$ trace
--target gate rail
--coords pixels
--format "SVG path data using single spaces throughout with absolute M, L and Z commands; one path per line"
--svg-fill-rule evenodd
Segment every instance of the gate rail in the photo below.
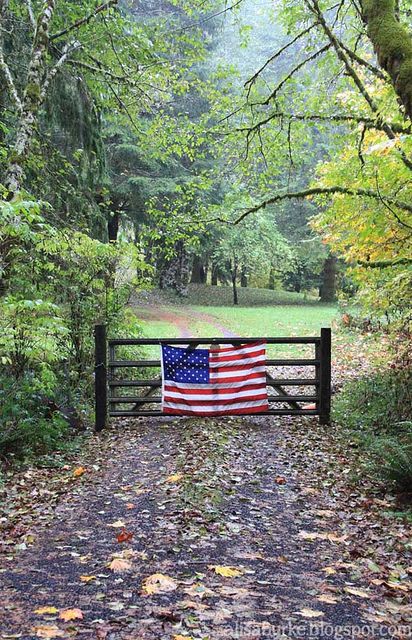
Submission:
M 116 370 L 154 367 L 161 368 L 161 360 L 122 360 L 116 358 L 116 346 L 151 346 L 164 344 L 177 345 L 189 345 L 194 348 L 200 345 L 226 344 L 234 345 L 247 344 L 264 339 L 268 345 L 302 345 L 313 344 L 315 348 L 314 358 L 294 358 L 266 359 L 266 366 L 273 367 L 279 366 L 286 367 L 291 366 L 314 367 L 315 376 L 311 378 L 275 378 L 267 371 L 267 386 L 276 391 L 277 395 L 270 395 L 268 399 L 270 404 L 288 404 L 289 408 L 275 408 L 249 415 L 300 415 L 319 416 L 320 424 L 328 424 L 330 420 L 331 392 L 331 328 L 322 328 L 320 336 L 312 337 L 224 338 L 164 338 L 160 339 L 138 338 L 127 338 L 107 339 L 106 325 L 100 324 L 95 326 L 95 431 L 101 431 L 106 425 L 109 417 L 156 416 L 166 415 L 160 410 L 141 409 L 148 404 L 161 404 L 161 396 L 151 396 L 162 384 L 161 376 L 155 379 L 139 379 L 125 380 L 116 378 Z M 309 387 L 315 387 L 315 393 L 304 395 L 289 394 L 284 387 Z M 118 394 L 118 389 L 137 388 L 146 389 L 140 396 L 130 396 Z M 299 403 L 313 403 L 316 408 L 306 408 Z M 125 409 L 118 406 L 134 404 L 133 408 Z

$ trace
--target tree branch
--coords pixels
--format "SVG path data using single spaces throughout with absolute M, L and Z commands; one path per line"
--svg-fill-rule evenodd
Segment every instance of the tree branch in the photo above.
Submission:
M 31 0 L 25 0 L 27 7 L 29 18 L 32 28 L 35 29 L 36 27 L 36 20 L 32 4 Z
M 367 197 L 398 207 L 398 208 L 412 213 L 412 203 L 398 200 L 389 196 L 384 196 L 378 192 L 369 189 L 359 188 L 353 188 L 337 186 L 331 187 L 314 187 L 294 192 L 280 193 L 276 194 L 267 200 L 244 211 L 234 222 L 236 225 L 249 215 L 267 207 L 268 206 L 284 200 L 297 199 L 304 199 L 311 196 L 318 195 L 327 195 L 342 194 L 357 197 Z
M 343 63 L 348 74 L 352 79 L 360 92 L 368 104 L 373 113 L 379 117 L 380 112 L 379 108 L 351 64 L 346 53 L 341 47 L 334 33 L 327 23 L 319 6 L 318 0 L 304 0 L 307 6 L 317 18 L 325 34 L 328 38 L 331 44 L 335 50 L 338 57 Z M 382 129 L 391 140 L 396 139 L 396 135 L 388 124 L 382 121 Z M 412 171 L 412 161 L 407 157 L 405 153 L 401 150 L 400 154 L 403 162 Z
M 41 91 L 41 101 L 43 101 L 47 94 L 50 84 L 56 75 L 63 64 L 67 61 L 69 56 L 81 47 L 80 42 L 76 41 L 71 43 L 66 44 L 63 49 L 60 57 L 52 69 L 48 72 L 46 77 L 43 83 Z
M 269 64 L 279 57 L 282 53 L 295 43 L 301 38 L 308 33 L 315 27 L 317 26 L 318 22 L 315 22 L 307 28 L 302 31 L 294 38 L 280 49 L 266 61 L 264 65 L 249 78 L 244 84 L 245 88 L 249 86 L 248 96 L 249 95 L 251 87 L 259 76 Z
M 7 89 L 9 94 L 16 106 L 19 113 L 22 111 L 22 102 L 21 100 L 14 82 L 12 74 L 9 67 L 4 58 L 3 46 L 0 43 L 0 70 L 4 78 Z
M 108 0 L 108 1 L 100 5 L 92 12 L 86 16 L 80 19 L 71 25 L 64 29 L 50 36 L 50 41 L 53 41 L 61 37 L 66 35 L 74 30 L 79 28 L 85 24 L 89 23 L 92 19 L 100 13 L 109 10 L 113 6 L 118 5 L 118 0 Z
M 370 63 L 344 44 L 341 40 L 337 38 L 338 43 L 341 47 L 353 61 L 362 66 L 366 68 L 377 77 L 382 80 L 387 81 L 388 79 L 387 75 L 378 68 Z
M 269 104 L 269 102 L 275 98 L 277 94 L 286 82 L 292 78 L 296 73 L 308 63 L 324 53 L 332 47 L 330 43 L 320 49 L 316 51 L 307 58 L 294 67 L 279 83 L 269 96 L 263 102 L 253 103 L 253 106 L 259 105 L 264 106 Z
M 333 114 L 329 115 L 315 114 L 295 114 L 276 111 L 254 125 L 250 127 L 243 127 L 235 129 L 238 131 L 251 132 L 263 126 L 275 118 L 284 118 L 289 120 L 337 122 L 355 122 L 359 124 L 364 124 L 368 128 L 374 128 L 378 130 L 382 130 L 382 123 L 377 119 L 349 114 Z M 396 123 L 390 123 L 392 130 L 397 133 L 410 134 L 411 132 L 411 127 L 405 127 Z
M 381 269 L 391 267 L 396 267 L 400 265 L 412 265 L 412 259 L 406 258 L 399 258 L 392 260 L 368 261 L 356 260 L 357 265 L 368 268 L 373 268 L 371 269 L 377 268 Z

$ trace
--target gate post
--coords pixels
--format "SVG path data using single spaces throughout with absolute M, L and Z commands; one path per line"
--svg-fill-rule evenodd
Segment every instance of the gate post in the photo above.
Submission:
M 98 432 L 105 428 L 107 421 L 107 348 L 106 325 L 100 324 L 95 326 L 94 334 L 95 338 L 95 430 Z
M 330 424 L 331 398 L 331 328 L 321 328 L 321 337 L 319 353 L 320 357 L 319 374 L 319 420 L 320 424 Z

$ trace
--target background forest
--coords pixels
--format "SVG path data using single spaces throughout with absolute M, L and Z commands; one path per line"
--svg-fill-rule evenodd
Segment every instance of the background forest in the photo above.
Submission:
M 91 410 L 94 323 L 106 322 L 111 334 L 140 335 L 141 327 L 127 302 L 136 291 L 155 287 L 185 298 L 191 284 L 207 284 L 210 288 L 231 285 L 235 305 L 246 287 L 295 292 L 324 303 L 340 300 L 344 330 L 376 332 L 389 345 L 384 370 L 351 384 L 340 399 L 340 417 L 346 420 L 351 406 L 353 426 L 385 427 L 385 443 L 395 441 L 395 459 L 401 461 L 412 484 L 412 447 L 410 401 L 412 262 L 411 256 L 412 218 L 412 75 L 411 8 L 406 1 L 342 0 L 332 5 L 322 0 L 239 0 L 235 3 L 176 0 L 111 0 L 101 3 L 94 0 L 0 0 L 0 181 L 1 185 L 0 260 L 0 451 L 3 457 L 44 453 L 59 445 L 69 430 L 86 422 Z M 369 413 L 357 414 L 366 394 L 370 398 Z

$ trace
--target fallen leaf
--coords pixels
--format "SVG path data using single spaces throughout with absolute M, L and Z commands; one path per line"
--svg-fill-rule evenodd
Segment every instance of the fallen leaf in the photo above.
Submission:
M 324 612 L 317 610 L 313 610 L 308 608 L 304 608 L 299 611 L 294 612 L 301 616 L 307 618 L 315 618 L 324 616 Z
M 318 595 L 317 599 L 320 603 L 321 602 L 328 604 L 335 604 L 340 600 L 334 596 L 326 594 L 323 594 L 319 596 Z
M 276 484 L 281 485 L 287 484 L 285 483 L 287 482 L 286 480 L 283 476 L 277 476 L 275 479 Z
M 56 607 L 52 606 L 44 606 L 34 610 L 34 614 L 35 613 L 39 615 L 48 614 L 54 614 L 58 613 L 59 610 Z
M 177 634 L 173 635 L 173 640 L 193 640 L 192 636 L 180 635 L 178 634 L 176 635 Z
M 75 477 L 79 477 L 83 475 L 86 471 L 86 470 L 84 467 L 80 466 L 73 471 L 73 476 Z
M 72 608 L 74 609 L 67 609 L 61 612 L 59 616 L 59 618 L 67 622 L 73 620 L 83 619 L 83 613 L 80 609 L 76 608 Z
M 130 541 L 133 537 L 134 534 L 133 533 L 126 530 L 127 529 L 122 529 L 122 530 L 117 536 L 117 541 L 120 543 L 126 542 Z
M 363 598 L 370 598 L 371 594 L 365 591 L 356 588 L 350 587 L 344 587 L 344 591 L 352 595 L 354 595 Z
M 142 592 L 147 595 L 152 595 L 152 594 L 168 592 L 176 590 L 178 585 L 176 581 L 172 578 L 166 575 L 156 573 L 144 579 L 142 586 Z
M 179 601 L 178 606 L 183 609 L 191 609 L 201 611 L 206 609 L 209 608 L 208 605 L 202 603 L 191 600 L 184 600 L 180 602 Z
M 188 588 L 184 590 L 186 594 L 187 594 L 192 597 L 197 597 L 202 598 L 206 596 L 212 596 L 216 594 L 211 590 L 201 583 L 195 583 L 195 584 Z
M 92 581 L 96 579 L 96 576 L 92 575 L 81 575 L 80 577 L 80 581 L 83 582 L 87 583 Z
M 226 577 L 238 577 L 242 575 L 243 575 L 244 571 L 235 567 L 229 566 L 209 565 L 209 568 L 215 571 L 216 574 Z
M 136 505 L 133 503 L 126 503 L 126 505 L 125 505 L 128 510 L 134 509 Z
M 122 558 L 115 558 L 110 562 L 108 566 L 113 572 L 118 573 L 124 572 L 129 570 L 133 567 L 132 566 L 131 562 Z
M 169 483 L 174 483 L 178 482 L 183 478 L 183 474 L 181 473 L 177 473 L 171 475 L 166 478 L 166 482 Z
M 32 628 L 36 636 L 42 638 L 49 638 L 62 637 L 66 635 L 65 632 L 54 625 L 50 626 L 51 625 L 42 625 Z
M 327 567 L 322 568 L 322 572 L 323 572 L 327 575 L 333 575 L 337 573 L 336 569 L 332 568 L 334 567 L 327 566 Z
M 122 520 L 121 521 L 120 519 L 116 521 L 107 525 L 108 527 L 119 528 L 124 528 L 126 527 L 126 523 Z

